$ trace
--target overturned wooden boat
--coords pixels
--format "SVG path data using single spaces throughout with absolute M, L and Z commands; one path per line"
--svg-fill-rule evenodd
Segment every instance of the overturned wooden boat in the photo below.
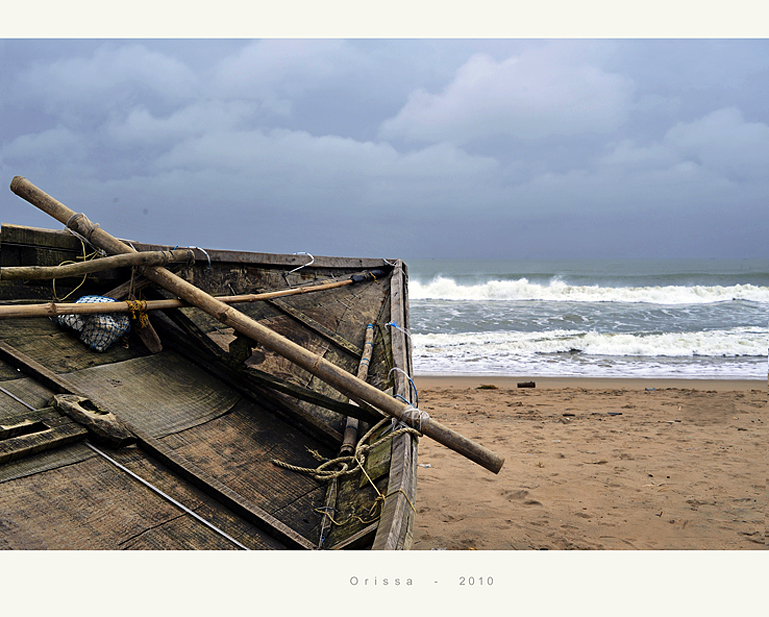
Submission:
M 3 224 L 0 239 L 0 349 L 0 549 L 408 549 L 414 524 L 418 438 L 427 427 L 442 437 L 448 430 L 418 410 L 412 375 L 406 265 L 400 260 L 318 257 L 161 246 L 131 242 L 121 261 L 100 251 L 99 233 L 80 234 L 76 220 L 60 231 Z M 478 445 L 448 433 L 449 445 L 496 472 L 503 462 Z M 103 348 L 93 340 L 130 318 L 130 327 Z M 165 273 L 187 286 L 180 294 L 169 290 Z M 197 297 L 182 297 L 188 287 L 203 296 L 201 311 Z M 234 316 L 218 307 L 238 303 Z M 218 297 L 208 313 L 205 304 Z

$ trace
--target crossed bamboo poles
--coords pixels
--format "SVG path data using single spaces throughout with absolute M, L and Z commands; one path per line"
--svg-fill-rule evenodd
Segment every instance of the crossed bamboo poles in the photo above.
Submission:
M 21 305 L 0 305 L 0 318 L 34 317 L 39 316 L 56 317 L 62 315 L 86 315 L 127 312 L 171 309 L 192 306 L 189 302 L 178 299 L 161 299 L 163 300 L 120 301 L 93 303 L 59 303 L 55 302 Z M 226 304 L 247 303 L 315 292 L 347 286 L 363 280 L 377 278 L 378 271 L 368 271 L 344 280 L 298 287 L 271 292 L 225 296 L 216 296 L 215 299 Z M 38 276 L 25 276 L 14 271 L 28 270 L 28 268 L 0 268 L 0 280 L 29 280 L 33 278 L 60 278 L 82 274 L 80 270 L 69 270 L 77 274 L 71 274 L 55 269 L 69 266 L 58 266 L 41 269 Z M 161 261 L 162 258 L 141 260 L 124 260 L 115 263 L 108 257 L 88 262 L 96 265 L 100 262 L 104 262 L 99 269 L 92 266 L 87 272 L 94 272 L 124 265 L 156 265 L 154 261 Z M 163 261 L 165 263 L 188 260 L 186 253 L 192 253 L 188 250 L 178 250 L 173 253 L 184 253 L 180 258 Z M 136 256 L 152 255 L 169 252 L 139 252 Z M 134 257 L 133 253 L 115 257 Z
M 144 266 L 140 269 L 145 277 L 188 303 L 201 309 L 221 322 L 276 353 L 285 357 L 357 402 L 362 401 L 399 420 L 493 472 L 499 473 L 505 458 L 446 427 L 411 405 L 398 400 L 326 360 L 278 334 L 222 301 L 211 296 L 161 266 Z M 91 221 L 82 213 L 77 213 L 20 176 L 15 176 L 10 185 L 12 192 L 40 209 L 85 238 L 93 245 L 113 255 L 136 253 L 135 249 L 122 242 Z

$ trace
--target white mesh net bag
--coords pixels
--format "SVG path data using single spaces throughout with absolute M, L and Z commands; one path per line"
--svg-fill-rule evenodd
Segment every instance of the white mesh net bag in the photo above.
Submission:
M 127 314 L 119 313 L 109 314 L 81 315 L 62 315 L 57 318 L 58 323 L 80 332 L 80 339 L 91 348 L 99 352 L 103 352 L 130 330 L 130 319 Z M 113 298 L 101 296 L 84 296 L 77 300 L 76 303 L 92 303 L 115 302 Z

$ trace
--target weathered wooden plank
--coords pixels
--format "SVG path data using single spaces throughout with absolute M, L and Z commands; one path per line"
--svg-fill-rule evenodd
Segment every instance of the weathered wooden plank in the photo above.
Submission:
M 55 426 L 44 425 L 38 432 L 0 439 L 0 465 L 10 461 L 30 456 L 37 453 L 58 448 L 71 443 L 85 439 L 87 435 L 87 430 L 68 419 L 68 421 L 59 423 Z
M 69 230 L 53 230 L 34 227 L 3 223 L 0 232 L 0 244 L 7 245 L 39 246 L 62 249 L 66 251 L 81 251 L 81 242 Z
M 0 339 L 39 362 L 44 364 L 55 373 L 66 373 L 101 364 L 107 364 L 147 355 L 146 349 L 137 345 L 126 346 L 117 343 L 102 353 L 97 353 L 89 349 L 78 337 L 78 333 L 60 326 L 48 319 L 10 319 L 0 321 Z
M 80 441 L 55 450 L 38 453 L 34 456 L 26 458 L 13 460 L 0 466 L 0 484 L 10 481 L 41 473 L 62 467 L 73 465 L 93 456 L 93 452 Z
M 287 549 L 286 545 L 254 525 L 190 483 L 182 479 L 160 461 L 139 448 L 126 448 L 110 454 L 115 460 L 143 479 L 181 503 L 212 524 L 251 549 Z M 157 532 L 151 529 L 123 542 L 120 548 L 156 550 L 167 547 L 168 543 L 164 536 L 168 535 L 174 538 L 185 533 L 187 528 L 194 527 L 195 523 L 190 520 L 185 523 L 186 528 L 168 531 L 169 523 Z M 176 520 L 185 520 L 190 518 L 186 516 Z
M 312 544 L 291 528 L 251 501 L 245 498 L 213 476 L 204 471 L 159 440 L 153 438 L 135 427 L 131 427 L 139 440 L 139 447 L 159 460 L 177 474 L 245 519 L 286 543 L 289 547 L 311 549 L 315 548 Z
M 371 543 L 374 538 L 378 528 L 378 524 L 375 523 L 361 529 L 343 540 L 336 543 L 329 547 L 329 550 L 352 550 L 366 548 L 370 547 Z
M 306 548 L 315 548 L 311 543 L 255 504 L 244 498 L 217 479 L 196 466 L 193 462 L 187 461 L 178 453 L 138 427 L 127 423 L 127 428 L 137 437 L 140 447 L 158 459 L 182 477 L 256 525 L 268 530 L 292 546 Z M 27 362 L 24 366 L 29 371 L 38 373 L 56 389 L 79 394 L 85 393 L 76 385 L 71 382 L 72 376 L 62 377 L 53 375 L 42 366 L 35 366 L 34 362 Z M 219 440 L 218 445 L 224 444 L 233 450 L 241 434 L 236 433 L 225 440 Z M 190 450 L 196 452 L 207 447 L 197 443 Z M 25 357 L 17 352 L 13 356 L 19 361 L 23 361 Z M 223 455 L 217 445 L 213 450 L 219 456 Z M 210 432 L 215 423 L 208 422 Z M 230 457 L 225 454 L 225 461 L 230 461 Z M 220 473 L 225 473 L 228 469 L 220 469 Z M 253 430 L 253 424 L 249 424 L 248 428 Z M 302 494 L 308 492 L 303 488 Z
M 173 505 L 93 453 L 90 457 L 75 464 L 5 482 L 2 486 L 3 522 L 7 533 L 0 534 L 0 549 L 107 550 L 130 546 L 131 540 L 146 535 L 161 540 L 155 548 L 180 549 L 227 549 L 233 547 L 230 543 L 200 523 L 192 521 Z
M 336 333 L 295 308 L 285 301 L 280 299 L 266 300 L 270 304 L 276 307 L 306 327 L 315 332 L 352 355 L 358 358 L 362 353 L 362 349 L 336 334 Z
M 200 347 L 189 344 L 188 340 L 183 339 L 175 332 L 159 324 L 170 341 L 178 350 L 195 351 L 189 357 L 192 361 L 199 362 L 208 372 L 212 372 L 239 391 L 254 392 L 247 387 L 248 383 L 269 388 L 336 412 L 343 415 L 351 415 L 365 421 L 378 421 L 382 417 L 370 408 L 363 408 L 351 405 L 309 389 L 276 377 L 268 373 L 252 367 L 237 368 L 232 366 L 226 353 L 198 328 L 195 323 L 179 311 L 169 311 L 171 320 L 184 329 L 185 333 Z M 200 357 L 201 351 L 210 357 L 204 359 Z M 256 394 L 260 395 L 264 392 L 260 389 Z
M 409 434 L 402 434 L 393 439 L 392 448 L 392 460 L 387 488 L 387 498 L 383 507 L 376 536 L 372 546 L 374 550 L 408 549 L 411 545 L 415 513 L 413 509 L 416 493 L 417 440 Z M 408 304 L 408 273 L 404 263 L 398 262 L 392 277 L 391 317 L 393 322 L 400 324 L 408 330 L 410 326 L 405 308 Z M 404 332 L 391 327 L 394 364 L 411 376 L 412 365 L 410 341 L 406 341 Z M 396 382 L 395 392 L 411 400 L 410 385 L 403 375 L 396 371 L 395 375 L 400 377 Z
M 228 412 L 241 397 L 238 393 L 173 351 L 165 351 L 158 354 L 134 359 L 115 364 L 98 366 L 65 375 L 67 382 L 85 396 L 92 399 L 105 409 L 112 410 L 120 419 L 141 429 L 154 437 L 158 437 L 183 430 L 197 424 L 209 421 Z
M 195 250 L 196 260 L 205 264 L 209 256 L 212 262 L 242 264 L 246 265 L 255 264 L 262 266 L 270 266 L 290 270 L 306 264 L 309 260 L 306 255 L 264 253 L 247 251 L 206 249 L 205 253 L 196 247 L 181 247 Z M 328 256 L 315 256 L 314 263 L 303 268 L 300 272 L 312 272 L 322 269 L 334 268 L 352 271 L 387 266 L 387 261 L 379 258 L 355 258 Z M 167 250 L 174 247 L 171 245 L 159 245 L 134 242 L 133 246 L 139 251 L 154 250 Z
M 272 413 L 285 417 L 291 422 L 300 425 L 327 443 L 336 443 L 341 433 L 318 418 L 297 406 L 294 402 L 277 393 L 282 390 L 292 397 L 312 398 L 315 403 L 321 403 L 321 398 L 307 390 L 298 386 L 293 386 L 289 382 L 271 377 L 263 383 L 260 377 L 261 372 L 246 368 L 234 369 L 225 362 L 214 358 L 214 352 L 207 357 L 202 356 L 200 347 L 196 347 L 178 336 L 173 330 L 164 329 L 164 335 L 168 340 L 169 346 L 181 353 L 188 352 L 188 359 L 193 362 L 240 394 L 258 403 Z M 363 412 L 371 414 L 370 409 Z M 269 385 L 273 391 L 266 389 Z

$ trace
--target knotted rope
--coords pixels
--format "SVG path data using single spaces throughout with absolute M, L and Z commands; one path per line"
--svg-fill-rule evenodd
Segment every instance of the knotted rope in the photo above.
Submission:
M 272 460 L 273 464 L 292 471 L 309 475 L 319 481 L 325 482 L 361 471 L 378 494 L 368 513 L 370 520 L 366 520 L 356 514 L 350 515 L 347 520 L 340 522 L 333 518 L 327 507 L 313 509 L 318 513 L 328 517 L 334 525 L 343 526 L 356 519 L 365 525 L 375 522 L 381 514 L 381 510 L 387 498 L 399 492 L 403 494 L 412 509 L 416 514 L 415 507 L 408 495 L 400 488 L 385 495 L 377 487 L 364 468 L 367 453 L 378 446 L 402 434 L 412 434 L 418 437 L 423 436 L 420 431 L 412 427 L 404 426 L 390 432 L 370 445 L 366 443 L 374 433 L 392 419 L 384 418 L 367 432 L 359 441 L 353 454 L 349 456 L 342 456 L 326 461 L 316 468 L 309 468 L 292 465 L 276 459 Z M 327 469 L 336 465 L 338 469 Z
M 422 433 L 412 427 L 403 427 L 389 433 L 372 444 L 366 443 L 371 436 L 385 424 L 390 421 L 390 418 L 384 418 L 367 432 L 357 445 L 353 454 L 349 456 L 341 456 L 324 462 L 316 468 L 311 468 L 296 466 L 276 459 L 272 460 L 273 464 L 294 472 L 307 474 L 319 481 L 327 481 L 347 475 L 351 475 L 360 471 L 367 475 L 364 468 L 367 454 L 373 449 L 398 435 L 408 433 L 421 437 Z M 339 469 L 327 469 L 337 465 Z
M 148 308 L 148 303 L 146 300 L 130 299 L 126 301 L 130 310 L 132 319 L 138 320 L 141 327 L 144 328 L 150 324 L 147 312 Z

